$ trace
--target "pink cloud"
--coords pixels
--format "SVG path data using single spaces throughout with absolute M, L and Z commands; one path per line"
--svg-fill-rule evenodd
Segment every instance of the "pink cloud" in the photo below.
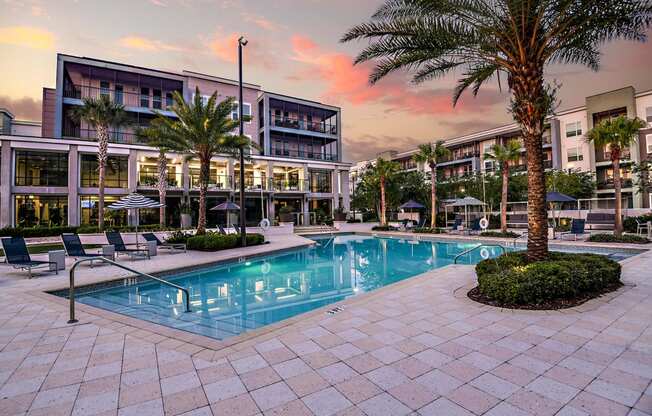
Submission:
M 311 39 L 304 36 L 294 35 L 291 40 L 294 60 L 302 64 L 302 68 L 289 78 L 296 80 L 320 80 L 326 84 L 326 88 L 321 98 L 331 102 L 347 102 L 354 105 L 371 104 L 375 103 L 384 105 L 387 112 L 408 112 L 412 114 L 425 115 L 436 113 L 453 113 L 469 107 L 477 108 L 490 106 L 504 102 L 504 97 L 498 91 L 489 89 L 483 92 L 475 99 L 468 97 L 465 101 L 461 101 L 455 109 L 452 105 L 452 90 L 410 86 L 404 74 L 396 73 L 390 75 L 373 86 L 369 85 L 368 79 L 373 67 L 372 63 L 353 65 L 353 57 L 347 54 L 323 49 Z
M 249 39 L 248 44 L 244 47 L 243 58 L 248 65 L 260 66 L 266 69 L 273 69 L 277 67 L 277 62 L 271 50 L 259 39 Z M 209 42 L 209 48 L 219 59 L 229 63 L 237 63 L 238 39 L 241 35 L 234 32 L 226 35 L 217 32 Z

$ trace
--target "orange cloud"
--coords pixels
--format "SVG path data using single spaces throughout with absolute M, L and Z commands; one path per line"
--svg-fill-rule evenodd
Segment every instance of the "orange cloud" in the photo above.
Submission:
M 248 44 L 244 47 L 243 54 L 243 58 L 247 65 L 260 66 L 267 69 L 273 69 L 277 67 L 277 62 L 271 50 L 258 39 L 249 39 Z M 229 63 L 237 63 L 238 41 L 240 34 L 234 32 L 227 35 L 216 33 L 209 42 L 209 48 L 219 59 Z
M 27 26 L 10 26 L 6 27 L 0 28 L 0 44 L 4 44 L 39 49 L 53 49 L 55 44 L 55 38 L 52 33 L 40 28 Z
M 161 41 L 138 36 L 127 36 L 119 39 L 118 44 L 121 46 L 126 48 L 147 51 L 168 51 L 179 52 L 186 51 L 186 49 L 180 46 L 166 43 Z
M 243 13 L 243 19 L 247 22 L 252 23 L 264 30 L 271 31 L 277 31 L 284 27 L 284 26 L 265 18 L 261 16 L 245 13 Z
M 479 95 L 477 99 L 459 103 L 457 108 L 453 108 L 451 96 L 453 90 L 410 87 L 404 75 L 396 73 L 388 76 L 374 86 L 370 86 L 368 80 L 373 67 L 372 63 L 365 63 L 354 66 L 352 56 L 342 53 L 323 50 L 312 40 L 304 36 L 294 35 L 291 40 L 294 60 L 302 64 L 303 68 L 300 72 L 291 76 L 292 80 L 320 80 L 326 83 L 326 89 L 322 95 L 323 100 L 334 102 L 345 101 L 355 105 L 374 103 L 384 105 L 387 112 L 406 112 L 419 115 L 455 112 L 466 106 L 485 107 L 504 102 L 504 98 L 496 90 L 487 90 Z

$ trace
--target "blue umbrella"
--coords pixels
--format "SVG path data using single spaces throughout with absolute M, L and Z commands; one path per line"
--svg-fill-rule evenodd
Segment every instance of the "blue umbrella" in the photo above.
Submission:
M 216 210 L 227 211 L 227 214 L 226 213 L 227 219 L 227 229 L 230 228 L 229 214 L 228 213 L 230 211 L 239 211 L 240 209 L 239 205 L 236 204 L 230 201 L 226 201 L 226 202 L 220 204 L 210 209 L 211 210 Z
M 565 194 L 552 191 L 554 192 L 548 192 L 546 195 L 546 201 L 550 203 L 555 202 L 563 203 L 566 202 L 574 202 L 578 201 L 574 198 Z
M 413 200 L 410 200 L 398 207 L 401 209 L 421 209 L 425 208 L 425 206 Z

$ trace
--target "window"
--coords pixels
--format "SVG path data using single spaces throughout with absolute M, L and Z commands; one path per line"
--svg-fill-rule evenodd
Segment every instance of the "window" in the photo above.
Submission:
M 231 114 L 231 118 L 234 120 L 238 120 L 239 104 L 236 100 L 235 102 L 234 100 Z M 249 103 L 243 103 L 243 114 L 251 119 L 251 104 Z M 247 122 L 250 123 L 250 121 Z
M 94 195 L 85 195 L 80 197 L 80 211 L 81 225 L 97 225 L 98 221 L 98 196 Z M 111 227 L 127 225 L 127 210 L 105 210 L 105 225 Z M 104 206 L 106 207 L 111 204 L 118 201 L 121 197 L 119 196 L 105 195 L 104 200 Z
M 646 120 L 648 123 L 652 123 L 652 107 L 646 107 Z
M 577 146 L 579 147 L 573 147 L 567 148 L 567 161 L 570 162 L 582 161 L 583 159 L 583 155 L 581 151 L 581 147 Z
M 68 198 L 64 195 L 55 196 L 47 195 L 17 195 L 15 198 L 15 225 L 19 227 L 25 227 L 42 226 L 46 227 L 55 226 L 63 226 L 67 225 Z
M 210 96 L 205 95 L 201 95 L 201 100 L 203 105 L 206 105 L 208 102 L 210 98 Z M 193 93 L 192 98 L 193 102 L 195 99 L 196 94 L 194 93 Z
M 110 85 L 108 81 L 101 81 L 100 84 L 100 96 L 103 97 L 110 98 Z
M 107 161 L 105 177 L 106 188 L 128 188 L 128 157 L 124 156 L 109 156 Z M 80 187 L 93 188 L 98 187 L 98 163 L 96 154 L 82 154 L 80 164 Z
M 491 153 L 492 152 L 492 148 L 494 144 L 490 142 L 491 143 L 483 143 L 483 154 Z
M 315 170 L 310 172 L 310 191 L 318 193 L 331 193 L 331 171 L 321 171 Z
M 166 93 L 166 108 L 168 108 L 168 109 L 173 106 L 174 101 L 173 99 L 173 95 L 171 92 L 167 92 L 169 93 Z
M 149 107 L 149 88 L 145 87 L 141 87 L 140 102 L 140 107 Z
M 646 146 L 647 152 L 648 154 L 652 154 L 652 134 L 647 134 L 646 137 Z
M 566 129 L 566 137 L 574 137 L 582 135 L 582 131 L 581 122 L 579 121 L 575 121 L 577 122 L 566 123 L 565 127 Z
M 153 92 L 153 98 L 152 102 L 154 110 L 155 109 L 161 109 L 162 107 L 162 101 L 161 90 L 159 89 L 154 89 Z
M 122 105 L 124 101 L 123 86 L 121 85 L 116 85 L 115 88 L 115 95 L 114 100 L 116 104 L 118 104 Z
M 484 169 L 485 171 L 490 172 L 494 171 L 495 167 L 495 164 L 493 160 L 485 160 L 484 163 Z
M 59 152 L 45 152 L 17 150 L 15 153 L 15 186 L 67 186 L 68 178 L 68 154 Z

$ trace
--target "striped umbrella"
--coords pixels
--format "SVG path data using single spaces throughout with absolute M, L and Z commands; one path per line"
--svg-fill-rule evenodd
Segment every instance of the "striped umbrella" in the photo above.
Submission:
M 114 210 L 127 209 L 134 209 L 137 211 L 136 232 L 136 243 L 138 246 L 138 227 L 139 209 L 144 208 L 159 208 L 165 205 L 163 204 L 137 193 L 132 193 L 122 198 L 118 201 L 112 204 L 106 208 Z

